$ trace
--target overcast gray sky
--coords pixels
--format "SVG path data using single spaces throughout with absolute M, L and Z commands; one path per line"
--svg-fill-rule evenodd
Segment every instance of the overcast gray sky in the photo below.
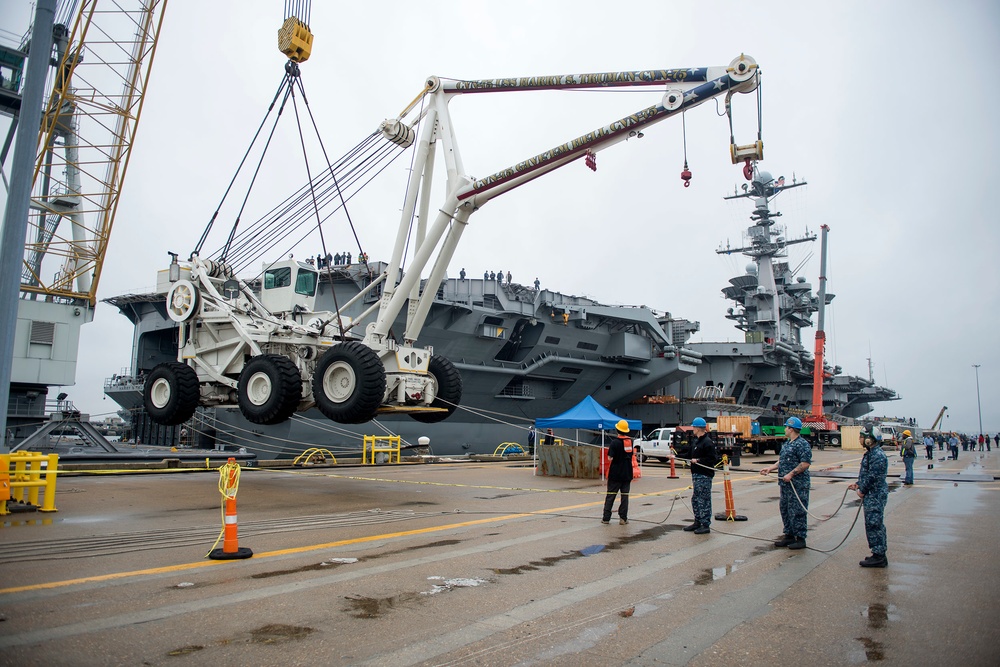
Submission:
M 903 400 L 879 406 L 874 414 L 911 416 L 928 427 L 942 405 L 950 406 L 945 428 L 978 430 L 975 364 L 979 364 L 983 430 L 1000 430 L 1000 353 L 995 342 L 1000 318 L 1000 233 L 997 222 L 1000 146 L 995 119 L 1000 95 L 990 81 L 1000 57 L 1000 6 L 989 0 L 806 3 L 658 2 L 627 5 L 587 0 L 405 3 L 389 0 L 379 3 L 313 2 L 314 56 L 302 67 L 304 84 L 330 156 L 339 156 L 415 98 L 426 76 L 484 78 L 724 65 L 743 52 L 755 58 L 763 70 L 763 169 L 810 184 L 776 199 L 791 237 L 829 224 L 828 290 L 837 295 L 827 315 L 827 357 L 849 373 L 866 376 L 870 357 L 876 381 L 896 389 Z M 687 150 L 693 185 L 683 189 L 679 176 L 684 160 L 680 119 L 668 120 L 635 139 L 599 153 L 596 174 L 578 162 L 494 200 L 474 215 L 449 271 L 511 270 L 515 280 L 613 303 L 645 305 L 702 323 L 693 340 L 737 340 L 743 336 L 723 316 L 728 305 L 719 291 L 749 260 L 714 254 L 721 243 L 739 244 L 751 211 L 748 201 L 722 201 L 743 181 L 740 168 L 728 162 L 729 126 L 711 102 L 687 113 Z M 98 297 L 149 290 L 171 251 L 187 255 L 196 243 L 282 78 L 284 60 L 275 47 L 284 4 L 278 0 L 213 1 L 170 0 Z M 450 105 L 467 170 L 476 177 L 492 173 L 657 101 L 660 93 L 547 93 L 468 96 Z M 130 364 L 131 325 L 111 307 L 103 303 L 83 334 L 76 386 L 67 390 L 79 408 L 94 415 L 113 412 L 116 406 L 102 395 L 103 380 Z M 388 258 L 401 204 L 406 163 L 398 161 L 372 196 L 360 197 L 349 207 L 364 248 L 373 259 Z M 253 201 L 261 207 L 281 200 L 304 180 L 293 125 L 287 121 Z M 756 98 L 743 94 L 733 101 L 737 144 L 756 138 Z M 815 286 L 819 272 L 819 243 L 796 245 L 788 260 Z M 20 34 L 28 27 L 29 1 L 7 0 L 0 8 L 0 29 Z M 332 250 L 357 250 L 343 221 L 326 232 Z M 232 217 L 218 223 L 207 248 L 220 246 Z M 303 255 L 319 251 L 313 242 L 295 251 Z

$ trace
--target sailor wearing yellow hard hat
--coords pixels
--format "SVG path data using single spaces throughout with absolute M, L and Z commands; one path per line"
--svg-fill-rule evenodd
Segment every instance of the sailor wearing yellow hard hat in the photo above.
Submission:
M 607 477 L 607 491 L 603 510 L 602 523 L 609 525 L 615 498 L 621 492 L 621 498 L 618 509 L 619 524 L 628 524 L 629 495 L 631 482 L 633 478 L 633 467 L 632 463 L 633 449 L 632 440 L 629 436 L 629 423 L 623 419 L 617 422 L 615 426 L 617 436 L 609 447 L 608 454 L 611 460 Z

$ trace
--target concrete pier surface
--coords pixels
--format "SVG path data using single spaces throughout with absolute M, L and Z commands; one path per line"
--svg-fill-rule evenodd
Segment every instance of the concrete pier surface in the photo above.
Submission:
M 681 531 L 691 518 L 689 473 L 670 480 L 667 466 L 648 463 L 633 485 L 628 525 L 599 523 L 605 488 L 600 480 L 535 476 L 529 461 L 242 471 L 237 495 L 239 546 L 254 551 L 248 560 L 206 559 L 223 527 L 218 471 L 66 476 L 59 478 L 55 513 L 15 513 L 2 518 L 0 533 L 0 664 L 5 665 L 587 665 L 962 665 L 997 665 L 1000 514 L 1000 452 L 961 452 L 957 461 L 917 459 L 915 486 L 899 486 L 902 462 L 891 452 L 887 569 L 861 569 L 857 562 L 869 554 L 856 495 L 845 490 L 858 465 L 860 451 L 814 450 L 808 550 L 790 551 L 771 544 L 781 532 L 776 477 L 756 474 L 775 456 L 743 457 L 731 480 L 739 522 L 714 521 L 708 536 Z M 723 475 L 715 476 L 713 513 L 724 512 Z

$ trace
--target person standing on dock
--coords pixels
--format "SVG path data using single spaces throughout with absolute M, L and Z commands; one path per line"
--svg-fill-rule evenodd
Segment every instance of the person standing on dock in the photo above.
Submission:
M 611 518 L 613 505 L 617 494 L 621 492 L 621 498 L 618 509 L 619 519 L 619 524 L 624 525 L 628 523 L 628 516 L 630 485 L 633 478 L 633 467 L 632 462 L 633 450 L 632 441 L 628 434 L 630 429 L 627 421 L 623 419 L 618 421 L 615 427 L 619 433 L 608 449 L 608 454 L 611 460 L 607 477 L 607 491 L 603 511 L 602 524 L 609 524 Z
M 926 452 L 926 458 L 929 460 L 933 460 L 934 441 L 930 435 L 925 435 L 923 440 Z
M 858 481 L 849 485 L 848 489 L 855 490 L 861 500 L 864 511 L 866 536 L 872 555 L 859 562 L 859 566 L 869 568 L 885 568 L 887 564 L 886 552 L 887 548 L 886 530 L 884 523 L 884 509 L 887 501 L 888 489 L 886 478 L 888 463 L 886 455 L 876 443 L 875 438 L 869 427 L 864 427 L 860 434 L 861 443 L 866 451 L 861 461 Z
M 699 417 L 693 420 L 691 424 L 694 435 L 696 439 L 691 448 L 691 475 L 693 484 L 692 505 L 694 516 L 694 523 L 682 529 L 699 535 L 709 533 L 712 515 L 711 494 L 717 456 L 715 444 L 708 434 L 706 419 Z
M 905 469 L 905 473 L 903 483 L 905 485 L 913 485 L 913 467 L 916 455 L 915 444 L 910 431 L 905 429 L 903 432 L 904 439 L 901 445 L 900 449 Z
M 807 521 L 810 484 L 811 446 L 801 435 L 802 423 L 798 417 L 789 417 L 784 425 L 787 440 L 781 447 L 778 463 L 761 469 L 760 474 L 766 475 L 777 470 L 779 477 L 779 509 L 784 529 L 784 535 L 774 543 L 774 547 L 786 547 L 793 549 L 806 549 Z
M 952 460 L 958 460 L 958 456 L 959 440 L 956 434 L 953 431 L 948 441 L 948 442 Z

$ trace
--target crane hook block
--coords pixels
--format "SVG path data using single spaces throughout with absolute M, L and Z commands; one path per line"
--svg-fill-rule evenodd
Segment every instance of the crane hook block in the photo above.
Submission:
M 305 62 L 310 56 L 313 39 L 313 35 L 306 24 L 294 16 L 287 17 L 278 32 L 278 49 L 291 60 L 297 63 Z
M 680 176 L 684 183 L 684 187 L 690 187 L 690 182 L 692 178 L 692 172 L 688 169 L 686 165 L 682 171 Z
M 732 164 L 738 164 L 748 159 L 759 160 L 763 160 L 763 143 L 760 139 L 751 144 L 742 146 L 741 147 L 732 142 L 730 147 Z

